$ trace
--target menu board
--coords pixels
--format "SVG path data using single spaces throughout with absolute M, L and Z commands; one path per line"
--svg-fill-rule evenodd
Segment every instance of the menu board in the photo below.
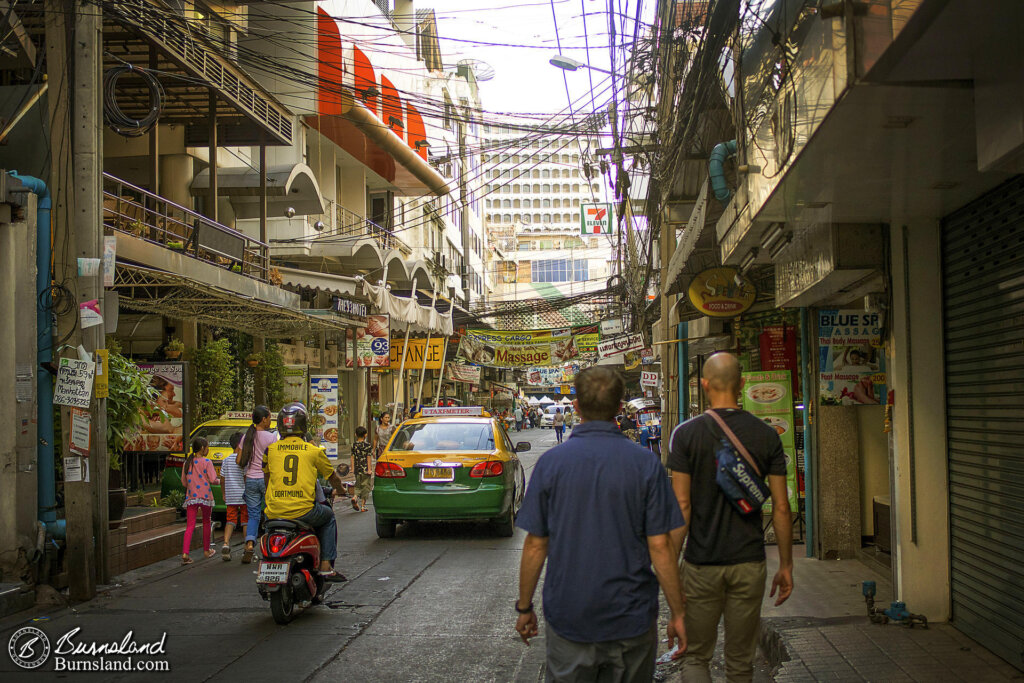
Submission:
M 765 327 L 759 337 L 759 355 L 761 370 L 790 370 L 792 374 L 792 389 L 795 396 L 799 393 L 799 376 L 797 372 L 797 328 L 789 325 L 771 325 Z
M 795 430 L 791 373 L 788 369 L 776 371 L 748 372 L 743 373 L 744 383 L 742 394 L 742 407 L 771 426 L 778 432 L 785 453 L 787 489 L 791 510 L 799 511 L 796 463 Z M 764 508 L 770 510 L 770 502 Z
M 318 407 L 316 414 L 321 418 L 321 424 L 313 435 L 314 441 L 324 448 L 328 457 L 333 459 L 338 457 L 339 423 L 339 412 L 338 377 L 334 375 L 312 375 L 310 379 L 310 405 Z

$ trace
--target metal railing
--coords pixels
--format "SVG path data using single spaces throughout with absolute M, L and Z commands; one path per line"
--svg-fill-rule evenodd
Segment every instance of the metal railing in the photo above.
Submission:
M 391 231 L 329 199 L 324 198 L 326 210 L 321 216 L 309 215 L 306 219 L 311 228 L 318 221 L 322 221 L 326 224 L 322 236 L 350 236 L 354 238 L 364 235 L 373 238 L 382 250 L 398 250 L 407 255 L 412 253 L 411 247 Z
M 103 229 L 130 234 L 200 260 L 264 282 L 268 281 L 268 268 L 267 245 L 240 232 L 146 190 L 126 182 L 108 173 L 103 173 Z

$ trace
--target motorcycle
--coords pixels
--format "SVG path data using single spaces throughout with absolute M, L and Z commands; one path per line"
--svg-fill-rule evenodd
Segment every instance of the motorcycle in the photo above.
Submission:
M 274 620 L 279 624 L 289 624 L 299 609 L 324 602 L 326 584 L 318 571 L 320 563 L 320 544 L 313 528 L 293 520 L 277 519 L 266 522 L 266 532 L 260 539 L 260 561 L 257 573 L 257 587 L 262 599 L 269 601 Z

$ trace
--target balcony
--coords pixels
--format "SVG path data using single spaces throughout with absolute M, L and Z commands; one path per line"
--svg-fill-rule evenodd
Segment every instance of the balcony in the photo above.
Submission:
M 335 238 L 339 241 L 348 241 L 343 238 L 350 237 L 353 243 L 363 236 L 372 239 L 383 252 L 396 250 L 407 256 L 412 255 L 412 248 L 393 232 L 329 199 L 324 197 L 325 213 L 321 215 L 306 215 L 306 222 L 313 230 L 318 222 L 323 222 L 324 226 L 318 237 L 322 239 Z
M 103 173 L 103 225 L 106 234 L 123 233 L 206 263 L 264 283 L 269 282 L 269 263 L 266 244 L 153 193 L 122 180 L 108 173 Z

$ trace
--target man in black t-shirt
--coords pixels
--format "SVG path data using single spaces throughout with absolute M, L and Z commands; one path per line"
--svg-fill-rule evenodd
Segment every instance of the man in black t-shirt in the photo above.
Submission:
M 682 577 L 687 603 L 685 623 L 689 641 L 683 669 L 685 681 L 710 681 L 709 665 L 717 638 L 718 623 L 724 614 L 726 674 L 730 682 L 751 680 L 766 576 L 765 552 L 760 514 L 741 515 L 730 503 L 716 483 L 716 453 L 723 433 L 711 417 L 703 414 L 676 427 L 671 436 L 667 464 L 672 473 L 673 488 L 687 524 L 673 534 L 678 548 L 686 538 Z M 772 503 L 772 520 L 779 549 L 780 567 L 773 580 L 771 595 L 778 595 L 775 605 L 781 605 L 792 593 L 792 523 L 786 485 L 786 464 L 782 444 L 775 429 L 739 407 L 737 400 L 743 384 L 739 362 L 733 354 L 717 353 L 704 362 L 702 383 L 712 409 L 721 417 L 748 451 L 769 483 Z

